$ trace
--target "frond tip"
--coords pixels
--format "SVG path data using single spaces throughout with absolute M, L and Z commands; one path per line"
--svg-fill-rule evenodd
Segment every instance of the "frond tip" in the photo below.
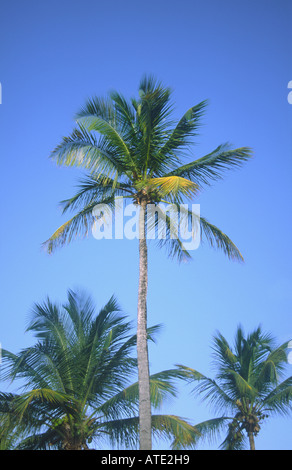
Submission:
M 88 218 L 90 218 L 93 224 L 93 216 L 88 213 L 86 216 L 78 214 L 78 215 L 72 218 L 59 227 L 48 240 L 43 243 L 42 246 L 47 253 L 51 254 L 58 248 L 70 243 L 74 239 L 76 239 L 78 235 L 82 235 L 84 238 L 88 235 L 91 224 L 89 224 Z
M 200 217 L 200 223 L 202 238 L 205 237 L 211 247 L 216 248 L 222 250 L 225 255 L 230 259 L 236 261 L 243 262 L 244 259 L 240 251 L 227 235 L 214 225 L 208 222 L 206 218 Z

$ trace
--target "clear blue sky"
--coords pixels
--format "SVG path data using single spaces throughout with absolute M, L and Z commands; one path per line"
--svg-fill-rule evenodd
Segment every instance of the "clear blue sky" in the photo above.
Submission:
M 210 347 L 213 334 L 218 330 L 231 341 L 240 322 L 248 333 L 260 324 L 281 342 L 292 338 L 291 310 L 292 296 L 291 218 L 292 187 L 291 124 L 292 106 L 287 102 L 288 82 L 292 80 L 291 51 L 291 10 L 288 0 L 204 0 L 92 1 L 3 1 L 1 5 L 0 54 L 0 81 L 2 85 L 2 103 L 0 107 L 1 205 L 1 292 L 0 341 L 3 347 L 15 352 L 32 344 L 32 337 L 24 333 L 30 308 L 48 295 L 54 300 L 65 301 L 67 288 L 82 287 L 94 296 L 99 307 L 114 293 L 125 311 L 135 322 L 137 294 L 138 256 L 136 243 L 125 241 L 97 241 L 92 238 L 74 243 L 50 257 L 41 250 L 41 245 L 65 219 L 58 208 L 58 202 L 71 195 L 79 175 L 78 171 L 56 167 L 48 157 L 63 135 L 69 134 L 74 125 L 73 116 L 87 98 L 93 95 L 103 96 L 113 87 L 129 97 L 135 94 L 142 74 L 151 73 L 174 90 L 177 119 L 191 106 L 205 99 L 210 100 L 193 156 L 202 156 L 223 142 L 230 141 L 235 147 L 251 146 L 255 158 L 241 170 L 228 173 L 225 179 L 202 194 L 199 200 L 202 214 L 228 234 L 244 254 L 245 264 L 239 266 L 205 245 L 196 250 L 192 263 L 180 265 L 166 258 L 165 253 L 151 248 L 149 258 L 149 325 L 164 323 L 158 343 L 150 349 L 151 372 L 155 372 L 182 363 L 212 376 Z M 273 419 L 262 429 L 256 443 L 258 449 L 291 449 L 291 419 Z M 191 397 L 184 387 L 177 400 L 165 406 L 165 411 L 187 417 L 195 423 L 212 416 L 207 407 Z M 292 375 L 292 364 L 287 372 Z

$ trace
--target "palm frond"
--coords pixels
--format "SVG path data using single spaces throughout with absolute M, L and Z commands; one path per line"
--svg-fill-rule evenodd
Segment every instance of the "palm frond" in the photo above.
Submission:
M 264 406 L 270 413 L 275 414 L 279 414 L 283 416 L 290 415 L 292 410 L 292 376 L 285 380 L 272 390 L 264 399 Z
M 163 415 L 153 414 L 151 419 L 153 440 L 164 440 L 171 441 L 171 450 L 190 449 L 194 449 L 198 444 L 201 435 L 198 430 L 184 419 L 180 417 L 172 415 Z M 104 422 L 104 428 L 108 434 L 110 442 L 113 447 L 124 447 L 128 449 L 133 449 L 137 448 L 139 435 L 138 432 L 139 425 L 138 418 L 134 417 L 135 418 L 126 418 L 122 420 L 115 420 Z
M 62 450 L 62 442 L 59 436 L 57 436 L 55 430 L 49 429 L 42 433 L 31 434 L 23 439 L 16 444 L 15 450 L 36 450 L 40 451 L 47 450 Z
M 168 369 L 155 374 L 151 374 L 150 379 L 150 385 L 151 403 L 154 408 L 159 408 L 165 400 L 177 396 L 177 390 L 174 382 L 181 378 L 181 371 L 178 369 Z
M 137 125 L 136 118 L 136 114 L 134 109 L 131 103 L 126 100 L 121 94 L 116 91 L 112 91 L 110 94 L 110 97 L 114 105 L 115 109 L 117 125 L 119 126 L 124 141 L 128 143 L 129 148 L 133 148 L 139 145 L 139 129 Z
M 216 438 L 220 435 L 223 430 L 226 429 L 226 426 L 230 420 L 230 418 L 223 416 L 221 417 L 215 418 L 204 421 L 196 424 L 195 427 L 200 434 L 200 442 L 202 442 L 206 441 L 210 444 L 214 442 Z
M 170 133 L 167 140 L 159 151 L 157 158 L 162 160 L 166 159 L 168 160 L 170 155 L 171 157 L 174 151 L 177 151 L 184 148 L 191 143 L 190 137 L 193 138 L 193 136 L 197 135 L 197 130 L 200 124 L 200 120 L 204 112 L 205 108 L 207 104 L 207 100 L 205 100 L 195 106 L 191 107 L 184 115 L 180 120 L 176 126 Z M 174 174 L 176 174 L 176 170 L 174 170 Z
M 203 376 L 199 381 L 197 385 L 193 389 L 193 394 L 202 396 L 203 401 L 207 400 L 212 408 L 217 415 L 227 410 L 233 411 L 235 409 L 234 400 L 230 393 L 218 383 L 214 380 L 210 378 Z
M 210 185 L 212 181 L 215 181 L 222 178 L 226 170 L 235 169 L 241 166 L 252 157 L 252 150 L 248 147 L 243 147 L 235 149 L 230 149 L 230 144 L 226 143 L 219 145 L 213 152 L 190 163 L 181 166 L 170 172 L 167 176 L 175 175 L 187 178 L 194 182 L 200 186 L 205 185 Z
M 253 375 L 256 375 L 256 379 L 254 382 L 256 388 L 262 393 L 268 393 L 273 387 L 278 385 L 280 377 L 285 369 L 287 358 L 285 348 L 286 345 L 283 345 L 274 349 L 264 358 L 258 364 L 259 373 Z
M 179 223 L 180 211 L 180 205 L 176 203 L 172 204 L 167 203 L 165 207 L 161 204 L 155 205 L 148 205 L 147 210 L 146 224 L 147 236 L 148 239 L 153 239 L 159 248 L 165 248 L 169 257 L 175 259 L 180 262 L 189 260 L 191 256 L 180 237 Z
M 72 240 L 76 240 L 78 237 L 83 238 L 88 237 L 90 231 L 92 231 L 96 218 L 94 214 L 94 210 L 97 205 L 102 205 L 105 211 L 109 211 L 114 207 L 115 201 L 114 194 L 100 200 L 95 200 L 85 207 L 70 219 L 58 228 L 48 240 L 42 244 L 43 248 L 50 254 L 58 248 L 70 243 Z
M 229 344 L 225 337 L 218 331 L 215 337 L 213 338 L 214 362 L 217 372 L 216 377 L 224 376 L 227 370 L 235 368 L 238 363 L 238 357 L 233 353 L 232 349 Z
M 178 365 L 179 368 L 182 374 L 181 378 L 192 384 L 194 382 L 198 382 L 193 389 L 192 392 L 195 395 L 202 395 L 204 400 L 209 400 L 210 405 L 213 407 L 217 414 L 226 409 L 234 410 L 234 401 L 224 389 L 216 381 L 209 378 L 202 374 L 198 371 L 192 368 L 182 365 Z
M 24 414 L 32 403 L 37 402 L 46 403 L 50 406 L 57 407 L 59 406 L 63 408 L 65 407 L 69 411 L 74 412 L 74 399 L 66 394 L 50 389 L 35 389 L 18 396 L 14 402 L 14 407 L 15 411 L 21 420 Z
M 166 439 L 171 440 L 171 450 L 188 449 L 193 449 L 197 446 L 198 442 L 201 437 L 199 430 L 194 426 L 193 426 L 184 419 L 180 417 L 172 415 L 157 415 L 155 413 L 152 417 L 152 430 L 154 439 Z
M 70 210 L 72 211 L 92 205 L 93 203 L 97 204 L 101 201 L 114 196 L 134 195 L 130 185 L 113 180 L 107 177 L 91 175 L 81 180 L 78 186 L 79 189 L 75 195 L 71 198 L 64 200 L 60 203 L 64 213 Z
M 42 346 L 38 344 L 34 347 L 25 349 L 18 355 L 12 353 L 6 350 L 2 350 L 3 363 L 1 369 L 2 380 L 9 380 L 13 381 L 17 378 L 26 378 L 26 387 L 28 388 L 37 386 L 37 385 L 43 388 L 49 388 L 50 385 L 47 377 L 43 373 L 42 366 L 40 363 L 38 355 L 38 349 Z
M 192 368 L 179 364 L 175 365 L 177 366 L 180 372 L 180 378 L 190 382 L 202 380 L 206 377 L 198 371 Z
M 168 249 L 168 256 L 175 258 L 179 261 L 185 261 L 191 258 L 191 250 L 198 248 L 199 244 L 207 241 L 211 248 L 215 248 L 220 250 L 232 260 L 243 262 L 243 257 L 239 250 L 229 237 L 217 227 L 209 222 L 194 210 L 190 210 L 187 205 L 180 204 L 176 202 L 172 202 L 164 208 L 161 204 L 156 205 L 152 215 L 150 210 L 150 217 L 147 219 L 149 238 L 154 238 L 154 235 L 157 231 L 157 244 L 159 248 L 164 247 Z M 189 224 L 192 228 L 191 232 L 184 233 L 184 229 Z M 190 240 L 185 239 L 186 235 L 191 236 Z
M 180 238 L 178 233 L 177 228 L 173 222 L 172 217 L 165 213 L 166 237 L 158 238 L 156 242 L 159 249 L 164 248 L 167 250 L 167 255 L 171 258 L 175 259 L 179 262 L 185 262 L 191 259 L 191 255 Z
M 128 418 L 124 418 L 118 419 L 108 420 L 104 422 L 102 428 L 104 433 L 104 437 L 110 444 L 111 448 L 116 449 L 124 448 L 127 449 L 136 449 L 138 445 L 139 435 L 139 417 L 130 417 Z
M 50 254 L 58 248 L 70 243 L 74 238 L 75 240 L 79 234 L 84 238 L 84 237 L 88 236 L 90 230 L 93 224 L 94 220 L 92 212 L 96 204 L 94 204 L 77 214 L 69 220 L 63 224 L 53 233 L 49 239 L 42 244 L 43 248 Z
M 91 98 L 87 99 L 85 103 L 77 113 L 76 112 L 75 119 L 77 120 L 88 115 L 92 115 L 100 118 L 111 123 L 115 123 L 116 118 L 116 114 L 115 109 L 113 105 L 112 100 L 107 97 L 102 98 L 95 96 Z
M 116 128 L 113 123 L 107 121 L 97 116 L 93 115 L 87 115 L 89 116 L 84 116 L 78 119 L 78 124 L 83 128 L 87 130 L 87 132 L 96 131 L 101 134 L 104 138 L 106 142 L 110 142 L 111 147 L 113 152 L 120 163 L 120 166 L 125 169 L 126 168 L 130 169 L 134 172 L 138 173 L 138 168 L 135 160 L 128 145 L 124 140 L 123 137 Z
M 234 400 L 244 397 L 252 401 L 256 398 L 257 394 L 257 390 L 246 380 L 238 373 L 233 370 L 228 370 L 226 374 L 226 381 L 229 385 L 230 390 L 230 394 Z
M 151 172 L 162 164 L 161 159 L 157 158 L 157 147 L 161 142 L 165 140 L 165 133 L 169 125 L 169 117 L 172 107 L 170 100 L 171 91 L 170 88 L 164 87 L 160 83 L 156 81 L 154 77 L 144 76 L 140 82 L 139 91 L 140 100 L 135 104 L 136 110 L 137 122 L 141 136 L 137 150 L 137 157 L 142 174 L 146 176 L 149 171 Z

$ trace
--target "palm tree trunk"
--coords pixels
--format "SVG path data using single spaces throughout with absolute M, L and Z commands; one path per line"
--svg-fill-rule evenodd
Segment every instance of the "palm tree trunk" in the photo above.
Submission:
M 140 450 L 152 450 L 151 433 L 151 412 L 150 391 L 149 368 L 149 364 L 147 340 L 147 298 L 148 276 L 147 245 L 145 231 L 146 201 L 142 201 L 140 208 L 139 229 L 139 280 L 138 301 L 137 324 L 137 348 L 138 370 L 139 392 L 139 428 Z
M 255 443 L 254 436 L 253 432 L 249 432 L 248 434 L 250 446 L 250 450 L 255 450 Z

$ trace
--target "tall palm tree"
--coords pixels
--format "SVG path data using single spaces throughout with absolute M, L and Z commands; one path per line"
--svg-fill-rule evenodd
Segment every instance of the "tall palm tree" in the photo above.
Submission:
M 234 349 L 230 346 L 227 340 L 219 332 L 214 338 L 214 365 L 217 372 L 215 380 L 207 377 L 193 369 L 181 366 L 181 370 L 185 372 L 185 377 L 192 382 L 199 381 L 193 391 L 203 395 L 204 399 L 208 401 L 217 414 L 224 413 L 220 417 L 201 423 L 195 427 L 206 436 L 208 430 L 210 435 L 227 428 L 226 436 L 220 447 L 225 450 L 239 450 L 245 448 L 247 437 L 249 442 L 250 450 L 255 450 L 255 437 L 260 431 L 262 422 L 271 416 L 289 414 L 292 410 L 292 376 L 282 380 L 287 362 L 287 352 L 288 342 L 277 347 L 274 338 L 269 334 L 264 334 L 260 326 L 246 337 L 240 325 L 235 334 Z
M 52 252 L 58 247 L 70 242 L 74 237 L 88 234 L 95 222 L 94 209 L 99 204 L 114 209 L 116 197 L 122 197 L 123 201 L 129 201 L 139 207 L 139 276 L 137 322 L 137 341 L 140 403 L 140 449 L 151 449 L 151 414 L 149 380 L 149 365 L 146 335 L 147 323 L 147 285 L 148 281 L 147 238 L 146 227 L 159 230 L 159 220 L 165 220 L 164 228 L 166 236 L 156 236 L 157 245 L 166 247 L 170 256 L 176 257 L 180 260 L 189 259 L 191 255 L 177 229 L 176 219 L 177 215 L 192 223 L 195 216 L 200 221 L 200 234 L 212 245 L 220 249 L 231 259 L 243 261 L 242 255 L 230 238 L 205 218 L 195 214 L 181 203 L 189 203 L 204 186 L 222 177 L 225 170 L 238 167 L 251 157 L 251 152 L 249 148 L 230 149 L 228 144 L 219 145 L 216 149 L 207 155 L 195 160 L 189 158 L 188 149 L 197 131 L 206 102 L 202 102 L 189 109 L 175 125 L 171 118 L 173 107 L 171 100 L 171 90 L 157 82 L 151 77 L 142 77 L 139 87 L 139 98 L 128 100 L 116 91 L 111 92 L 108 98 L 102 99 L 95 97 L 89 100 L 76 116 L 77 125 L 70 136 L 64 138 L 51 155 L 58 165 L 77 166 L 87 171 L 87 176 L 80 182 L 80 187 L 74 196 L 62 203 L 63 211 L 73 210 L 74 215 L 51 236 L 44 245 L 48 252 Z M 160 205 L 166 203 L 175 208 L 175 215 L 166 213 Z M 150 213 L 150 206 L 156 209 L 156 213 Z
M 131 334 L 131 325 L 112 297 L 96 316 L 93 302 L 89 297 L 69 291 L 67 303 L 60 306 L 53 303 L 49 299 L 43 304 L 36 304 L 28 330 L 34 332 L 39 341 L 33 346 L 22 350 L 19 355 L 3 350 L 2 378 L 21 378 L 23 390 L 22 394 L 0 393 L 0 447 L 22 449 L 54 449 L 77 450 L 87 449 L 93 439 L 99 447 L 104 440 L 114 446 L 122 445 L 135 448 L 138 441 L 138 384 L 129 382 L 132 376 L 136 376 L 137 360 L 131 356 L 131 352 L 136 343 L 136 335 Z M 188 423 L 177 416 L 153 414 L 152 431 L 155 437 L 171 439 L 173 448 L 193 447 L 200 434 Z M 176 392 L 172 381 L 181 374 L 177 369 L 157 373 L 150 378 L 151 399 L 153 406 L 157 408 L 167 396 L 174 396 Z M 159 327 L 148 328 L 148 338 L 152 340 Z

